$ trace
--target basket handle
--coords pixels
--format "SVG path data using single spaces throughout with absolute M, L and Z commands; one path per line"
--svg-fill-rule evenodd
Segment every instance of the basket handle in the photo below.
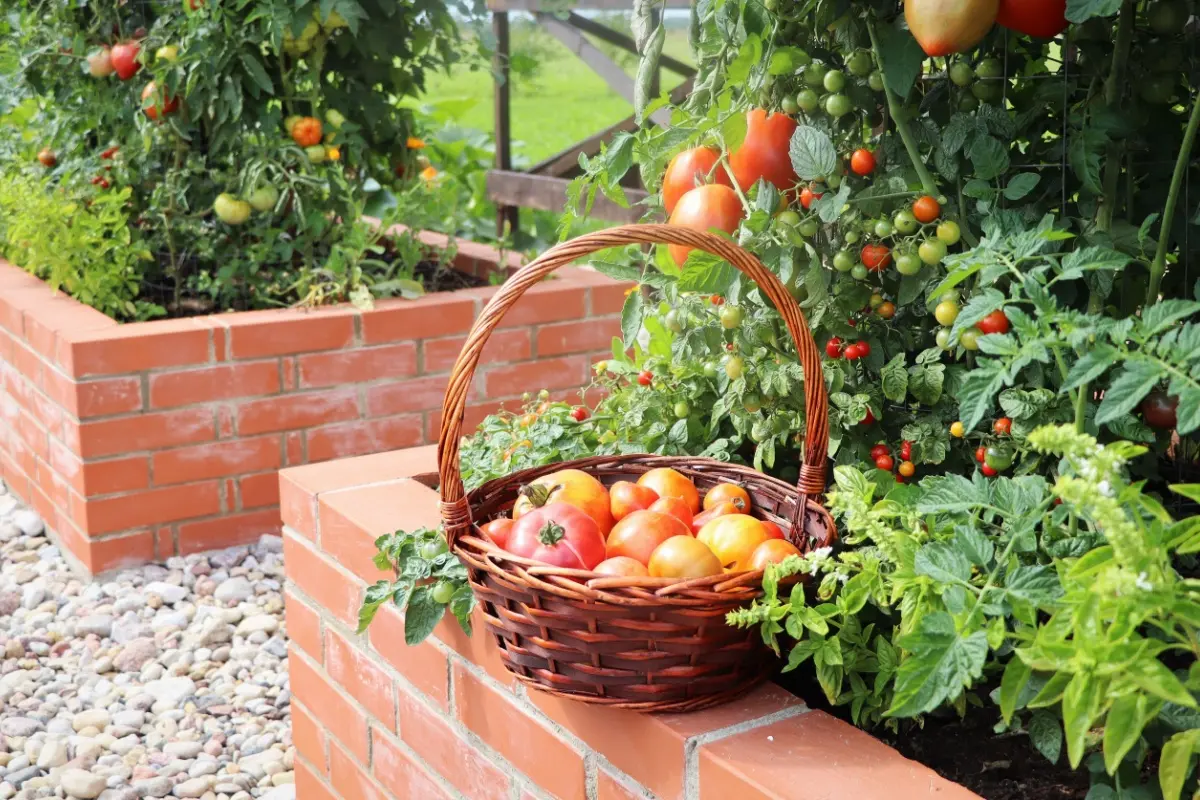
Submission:
M 724 237 L 679 226 L 659 224 L 632 224 L 591 233 L 557 245 L 514 273 L 499 289 L 476 320 L 451 373 L 445 395 L 438 447 L 441 498 L 440 509 L 450 544 L 470 532 L 471 518 L 459 465 L 463 418 L 468 395 L 484 346 L 504 315 L 529 288 L 536 285 L 552 272 L 596 251 L 634 244 L 669 244 L 695 247 L 722 258 L 753 280 L 779 311 L 797 348 L 804 375 L 806 422 L 805 451 L 798 478 L 799 501 L 793 514 L 793 528 L 801 530 L 808 497 L 824 494 L 829 431 L 828 398 L 818 350 L 800 308 L 781 281 L 753 255 Z

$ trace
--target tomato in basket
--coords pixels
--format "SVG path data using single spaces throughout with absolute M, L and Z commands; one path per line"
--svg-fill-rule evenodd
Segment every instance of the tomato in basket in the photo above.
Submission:
M 557 566 L 574 569 L 590 570 L 605 559 L 605 542 L 595 521 L 578 507 L 562 502 L 554 502 L 531 511 L 515 522 L 508 540 L 507 550 L 515 555 Z

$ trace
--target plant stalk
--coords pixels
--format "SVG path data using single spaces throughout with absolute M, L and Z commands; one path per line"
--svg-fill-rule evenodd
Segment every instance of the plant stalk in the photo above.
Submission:
M 1180 189 L 1186 175 L 1198 128 L 1200 128 L 1200 92 L 1193 97 L 1191 113 L 1174 169 L 1163 213 L 1156 250 L 1150 269 L 1150 277 L 1145 302 L 1147 307 L 1157 302 L 1161 283 L 1165 270 L 1167 249 L 1171 226 L 1179 196 Z
M 936 183 L 921 157 L 915 140 L 907 124 L 899 113 L 900 107 L 899 100 L 884 81 L 884 93 L 888 106 L 890 116 L 901 139 L 926 193 L 936 195 L 938 191 Z M 867 26 L 876 62 L 881 65 L 880 48 L 873 21 L 868 17 Z

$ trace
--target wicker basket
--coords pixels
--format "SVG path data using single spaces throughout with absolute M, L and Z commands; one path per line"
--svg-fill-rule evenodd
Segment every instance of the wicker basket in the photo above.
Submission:
M 688 711 L 723 703 L 745 692 L 769 676 L 777 664 L 756 630 L 727 627 L 724 615 L 760 596 L 762 570 L 679 581 L 673 579 L 614 577 L 551 566 L 512 555 L 489 542 L 474 526 L 512 509 L 521 486 L 542 475 L 571 466 L 588 472 L 608 486 L 619 480 L 633 480 L 655 467 L 672 467 L 693 480 L 701 491 L 723 481 L 741 483 L 751 495 L 754 515 L 777 522 L 800 550 L 831 544 L 836 534 L 830 514 L 816 501 L 825 491 L 829 407 L 818 352 L 800 309 L 777 277 L 746 251 L 717 235 L 666 225 L 628 225 L 586 235 L 553 248 L 514 274 L 497 292 L 473 326 L 448 382 L 439 441 L 440 507 L 451 549 L 464 563 L 506 667 L 527 684 L 558 695 L 587 702 L 643 711 Z M 797 346 L 805 377 L 806 441 L 798 488 L 743 466 L 703 458 L 638 455 L 596 457 L 522 471 L 486 484 L 466 496 L 459 466 L 464 407 L 480 356 L 492 331 L 525 291 L 558 268 L 597 251 L 631 244 L 672 244 L 697 247 L 721 257 L 753 279 L 780 312 Z

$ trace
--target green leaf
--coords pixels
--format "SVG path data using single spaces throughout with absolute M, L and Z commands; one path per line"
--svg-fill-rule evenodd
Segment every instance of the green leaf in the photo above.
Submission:
M 921 47 L 909 31 L 897 26 L 882 26 L 878 30 L 880 64 L 886 88 L 903 100 L 907 97 L 919 73 L 922 64 L 926 57 Z
M 1051 603 L 1062 595 L 1062 589 L 1056 573 L 1052 567 L 1043 565 L 1037 566 L 1019 566 L 1007 576 L 1005 587 L 1008 594 L 1022 601 L 1041 607 Z
M 926 405 L 936 405 L 942 397 L 945 375 L 945 366 L 939 363 L 937 364 L 918 365 L 909 369 L 910 375 L 908 390 L 916 400 Z
M 680 292 L 695 292 L 703 294 L 726 294 L 740 273 L 737 269 L 718 257 L 693 249 L 677 282 L 677 287 Z
M 274 88 L 273 83 L 258 58 L 248 51 L 241 52 L 241 60 L 246 72 L 255 83 L 260 88 L 267 94 L 274 94 Z
M 792 134 L 789 145 L 789 156 L 793 167 L 799 177 L 804 180 L 812 180 L 833 174 L 837 164 L 836 150 L 829 136 L 822 131 L 810 126 L 799 126 Z
M 1017 702 L 1032 673 L 1032 669 L 1019 658 L 1012 656 L 1006 665 L 1001 680 L 999 692 L 999 704 L 1002 716 L 1006 723 L 1010 722 L 1012 716 L 1016 709 Z
M 968 430 L 975 428 L 979 423 L 994 407 L 994 401 L 996 396 L 1006 383 L 1006 375 L 1002 365 L 995 363 L 980 364 L 964 377 L 957 393 L 960 409 L 960 419 Z
M 903 403 L 907 394 L 908 382 L 908 373 L 905 368 L 905 353 L 900 353 L 884 366 L 880 372 L 883 393 L 886 398 L 896 403 Z
M 1036 173 L 1019 173 L 1011 178 L 1003 191 L 1004 196 L 1011 201 L 1018 201 L 1027 195 L 1036 188 L 1040 180 L 1040 175 Z
M 836 194 L 825 193 L 822 197 L 814 201 L 812 208 L 818 215 L 822 222 L 829 224 L 835 222 L 840 216 L 850 194 L 850 188 L 848 183 L 843 183 Z
M 758 35 L 753 33 L 748 36 L 739 49 L 737 57 L 729 65 L 726 71 L 726 78 L 728 83 L 735 84 L 743 83 L 749 76 L 751 69 L 762 60 L 762 41 Z
M 885 715 L 891 717 L 909 717 L 928 712 L 957 697 L 981 675 L 988 651 L 986 633 L 978 630 L 964 637 L 956 630 L 953 617 L 945 612 L 935 612 L 920 618 L 916 630 L 899 638 L 898 643 L 911 654 L 901 663 L 897 673 L 892 705 Z
M 1095 380 L 1109 368 L 1115 364 L 1118 354 L 1117 350 L 1109 345 L 1098 342 L 1076 362 L 1072 365 L 1062 389 L 1068 391 Z
M 1115 15 L 1121 6 L 1121 0 L 1067 0 L 1066 7 L 1066 17 L 1068 21 L 1075 23 L 1081 23 L 1093 17 L 1105 17 Z
M 665 41 L 665 29 L 661 21 L 651 35 L 641 53 L 634 85 L 634 100 L 635 118 L 640 125 L 647 113 L 649 104 L 652 99 L 650 92 L 654 82 L 654 78 L 658 71 L 659 62 Z M 759 55 L 761 55 L 761 43 L 759 43 Z
M 1196 700 L 1170 669 L 1151 655 L 1136 661 L 1126 669 L 1126 674 L 1140 688 L 1166 701 L 1190 708 L 1198 708 Z
M 1142 323 L 1143 331 L 1142 336 L 1148 338 L 1164 332 L 1178 321 L 1184 318 L 1200 312 L 1200 302 L 1182 299 L 1164 299 L 1144 309 L 1142 313 Z
M 640 290 L 635 290 L 626 296 L 622 311 L 621 320 L 622 336 L 626 346 L 632 347 L 641 328 L 644 310 L 643 305 L 643 297 Z
M 1029 721 L 1028 732 L 1033 745 L 1050 763 L 1057 763 L 1061 753 L 1063 734 L 1058 719 L 1051 713 L 1043 710 L 1039 710 L 1034 712 Z
M 405 640 L 407 645 L 413 646 L 422 642 L 431 634 L 444 614 L 445 606 L 435 601 L 432 596 L 433 586 L 425 584 L 414 589 L 405 610 Z
M 1154 389 L 1165 375 L 1165 371 L 1155 362 L 1139 361 L 1125 361 L 1124 368 L 1112 382 L 1106 391 L 1096 414 L 1096 423 L 1102 424 L 1116 419 L 1130 412 L 1150 391 Z
M 1190 730 L 1173 735 L 1163 746 L 1160 757 L 1159 770 L 1159 782 L 1164 800 L 1179 800 L 1185 782 L 1191 770 L 1191 760 L 1200 739 L 1200 730 Z
M 923 480 L 920 487 L 924 490 L 917 504 L 918 514 L 956 513 L 966 512 L 987 504 L 989 500 L 984 487 L 961 475 L 949 474 L 941 476 L 932 476 Z
M 1104 720 L 1103 752 L 1106 770 L 1111 775 L 1115 773 L 1124 757 L 1139 739 L 1144 725 L 1145 696 L 1137 693 L 1132 693 L 1117 697 L 1112 703 Z
M 989 135 L 976 137 L 968 147 L 967 156 L 971 161 L 978 179 L 985 180 L 991 180 L 1005 173 L 1009 166 L 1010 160 L 1007 148 L 997 139 Z
M 364 600 L 359 612 L 358 633 L 364 632 L 373 620 L 379 608 L 391 597 L 393 588 L 392 583 L 382 579 L 366 589 Z
M 1074 675 L 1064 691 L 1062 702 L 1063 724 L 1069 762 L 1074 769 L 1078 766 L 1083 757 L 1087 734 L 1098 709 L 1100 701 L 1100 682 L 1087 672 L 1079 672 Z
M 957 550 L 963 554 L 971 564 L 986 568 L 994 558 L 995 548 L 991 540 L 984 534 L 973 526 L 961 525 L 955 530 L 954 544 Z
M 953 584 L 964 583 L 970 578 L 971 564 L 966 556 L 948 542 L 930 542 L 923 545 L 917 552 L 914 562 L 914 571 L 919 575 L 925 575 L 943 583 Z
M 768 66 L 768 73 L 775 76 L 792 74 L 796 69 L 809 63 L 811 59 L 805 51 L 796 47 L 785 46 L 776 48 L 772 54 Z
M 741 146 L 746 136 L 748 124 L 748 113 L 739 111 L 728 115 L 721 123 L 721 136 L 727 149 L 731 152 Z

